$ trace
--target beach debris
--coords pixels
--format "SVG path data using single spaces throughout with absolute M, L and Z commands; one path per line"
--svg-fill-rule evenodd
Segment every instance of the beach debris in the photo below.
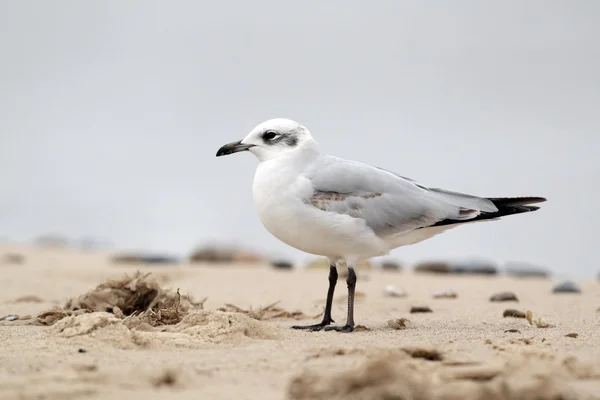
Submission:
M 492 261 L 474 259 L 474 260 L 457 261 L 451 263 L 451 272 L 455 274 L 484 275 L 495 275 L 499 272 L 496 266 Z
M 0 321 L 5 321 L 10 322 L 20 320 L 28 320 L 32 318 L 32 316 L 30 315 L 22 315 L 22 316 L 14 314 L 10 314 L 2 317 L 0 317 Z
M 172 369 L 166 369 L 155 376 L 151 378 L 151 382 L 154 387 L 172 387 L 181 385 L 180 378 L 180 374 Z
M 518 334 L 522 333 L 517 329 L 507 329 L 509 330 L 505 330 L 504 333 L 520 333 Z
M 514 309 L 506 309 L 503 313 L 503 317 L 523 318 L 526 318 L 526 313 L 522 311 Z
M 165 309 L 178 307 L 183 309 L 198 308 L 203 309 L 203 301 L 195 302 L 188 296 L 181 296 L 178 291 L 175 293 L 165 290 L 152 278 L 150 273 L 143 274 L 139 270 L 131 276 L 125 275 L 122 279 L 110 280 L 99 285 L 94 289 L 82 295 L 67 302 L 65 309 L 70 310 L 84 309 L 91 311 L 105 311 L 112 312 L 114 307 L 118 307 L 126 317 L 151 310 Z
M 230 264 L 234 263 L 251 264 L 265 263 L 266 259 L 263 255 L 253 251 L 232 246 L 209 244 L 210 245 L 201 246 L 192 251 L 189 257 L 189 262 L 194 263 L 209 263 Z
M 405 318 L 401 318 L 399 319 L 391 319 L 387 321 L 387 325 L 392 328 L 398 330 L 403 330 L 409 328 L 406 324 L 407 322 L 411 322 L 407 319 Z
M 180 262 L 179 258 L 169 255 L 154 254 L 132 253 L 121 253 L 115 255 L 111 257 L 111 262 L 117 264 L 132 264 L 136 265 L 143 264 L 148 264 L 153 265 L 157 264 L 162 265 L 168 264 L 170 265 L 175 264 L 179 264 Z
M 46 326 L 52 325 L 56 322 L 66 317 L 71 315 L 75 315 L 75 313 L 59 309 L 55 309 L 39 314 L 36 318 L 36 322 L 40 325 L 48 325 Z
M 356 325 L 353 330 L 354 330 L 354 332 L 370 331 L 373 329 L 366 327 L 368 326 L 360 325 Z
M 83 348 L 79 348 L 78 351 L 78 353 L 86 353 L 87 351 L 87 350 Z
M 385 297 L 405 297 L 409 294 L 402 289 L 400 289 L 393 285 L 386 285 L 383 292 Z
M 505 271 L 508 276 L 523 278 L 548 278 L 551 274 L 548 270 L 532 264 L 521 262 L 510 262 L 505 264 Z
M 398 272 L 402 270 L 403 269 L 401 264 L 395 261 L 391 260 L 385 260 L 380 263 L 380 268 L 383 270 L 390 271 L 394 271 Z
M 271 262 L 271 266 L 276 269 L 290 270 L 293 269 L 293 265 L 294 266 L 292 262 L 284 260 L 275 260 Z
M 27 295 L 18 298 L 13 301 L 13 303 L 42 303 L 43 301 L 40 297 L 33 295 Z
M 68 300 L 63 308 L 56 308 L 38 315 L 37 323 L 41 325 L 52 325 L 56 322 L 68 316 L 96 312 L 106 312 L 110 313 L 123 320 L 127 326 L 134 326 L 143 323 L 147 323 L 153 326 L 177 324 L 188 313 L 192 310 L 202 310 L 206 298 L 200 301 L 194 301 L 189 295 L 181 295 L 178 289 L 175 293 L 164 289 L 152 278 L 150 273 L 144 274 L 138 271 L 132 275 L 126 275 L 122 278 L 109 280 L 86 293 L 78 297 Z
M 533 312 L 529 310 L 526 313 L 526 318 L 530 325 L 534 325 L 538 328 L 550 328 L 555 326 L 549 323 L 548 323 L 541 318 L 534 319 L 533 316 Z
M 406 347 L 400 349 L 409 355 L 413 358 L 419 358 L 431 361 L 442 361 L 443 357 L 440 351 L 434 348 L 412 346 Z
M 428 313 L 433 312 L 429 307 L 425 306 L 414 306 L 410 308 L 410 313 Z
M 505 292 L 500 292 L 495 294 L 490 297 L 490 302 L 494 302 L 514 301 L 518 302 L 517 296 L 512 292 L 508 291 L 503 291 Z
M 579 334 L 577 333 L 569 333 L 564 336 L 572 338 L 577 338 Z
M 20 265 L 25 263 L 25 256 L 21 254 L 15 253 L 8 253 L 3 255 L 0 259 L 0 264 L 15 265 Z
M 262 321 L 267 320 L 277 319 L 279 318 L 300 320 L 307 319 L 313 319 L 318 318 L 324 314 L 324 310 L 315 315 L 308 315 L 300 311 L 288 311 L 276 306 L 281 301 L 277 301 L 257 310 L 252 310 L 252 308 L 247 310 L 232 304 L 225 304 L 225 306 L 217 309 L 218 311 L 227 312 L 233 312 L 245 314 L 251 318 Z
M 498 271 L 494 263 L 486 260 L 478 260 L 449 261 L 437 261 L 433 260 L 429 261 L 424 261 L 416 264 L 413 268 L 415 272 L 420 273 L 447 274 L 474 275 L 496 275 Z
M 533 325 L 533 315 L 532 311 L 528 310 L 527 312 L 526 310 L 526 318 L 530 325 Z
M 49 233 L 40 236 L 35 239 L 34 242 L 38 247 L 53 248 L 57 249 L 60 248 L 67 248 L 69 245 L 69 240 L 65 237 L 59 234 L 53 233 Z
M 438 291 L 433 294 L 433 298 L 440 299 L 453 299 L 457 298 L 457 294 L 454 290 L 450 289 L 445 289 L 447 290 Z
M 451 273 L 452 269 L 449 263 L 441 261 L 425 261 L 416 264 L 413 268 L 414 272 L 419 273 L 447 274 Z
M 571 281 L 563 281 L 563 282 L 556 284 L 552 290 L 553 293 L 581 293 L 581 290 L 578 285 Z

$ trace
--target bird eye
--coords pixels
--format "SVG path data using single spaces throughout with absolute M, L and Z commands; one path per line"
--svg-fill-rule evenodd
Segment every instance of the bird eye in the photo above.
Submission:
M 263 139 L 269 141 L 275 138 L 278 134 L 274 131 L 268 131 L 263 134 Z

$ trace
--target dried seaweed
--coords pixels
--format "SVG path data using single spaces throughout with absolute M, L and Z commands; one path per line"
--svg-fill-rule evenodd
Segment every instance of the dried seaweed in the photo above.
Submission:
M 206 299 L 196 303 L 189 295 L 182 296 L 178 290 L 174 293 L 164 289 L 152 278 L 150 273 L 144 274 L 138 271 L 132 276 L 125 275 L 122 279 L 114 280 L 109 280 L 99 285 L 94 289 L 78 297 L 68 300 L 64 308 L 57 308 L 43 313 L 37 316 L 36 323 L 40 325 L 52 325 L 56 322 L 68 316 L 92 312 L 109 312 L 122 319 L 126 325 L 133 326 L 145 323 L 153 326 L 176 324 L 193 309 L 203 309 L 203 305 Z
M 308 315 L 300 311 L 288 311 L 276 306 L 281 301 L 277 301 L 255 311 L 251 308 L 247 310 L 232 304 L 227 304 L 223 307 L 218 308 L 218 311 L 243 313 L 256 320 L 269 320 L 283 318 L 289 318 L 297 320 L 310 319 L 314 319 L 323 315 L 324 310 L 315 315 Z

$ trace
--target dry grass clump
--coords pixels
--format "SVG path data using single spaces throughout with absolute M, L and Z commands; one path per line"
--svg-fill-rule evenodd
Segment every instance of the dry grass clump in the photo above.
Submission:
M 225 306 L 217 309 L 218 311 L 243 313 L 252 318 L 258 320 L 269 320 L 281 318 L 285 319 L 289 318 L 297 320 L 308 319 L 314 319 L 323 315 L 324 310 L 315 315 L 308 315 L 300 311 L 288 311 L 276 306 L 281 301 L 278 301 L 256 310 L 252 310 L 252 308 L 246 310 L 235 305 L 231 304 L 225 304 Z
M 267 261 L 264 256 L 258 253 L 236 247 L 230 246 L 204 245 L 206 246 L 199 247 L 192 251 L 189 257 L 189 262 L 194 263 L 218 263 L 222 264 L 241 263 L 249 264 L 266 263 Z
M 153 326 L 176 324 L 193 309 L 203 309 L 204 300 L 196 302 L 189 296 L 163 289 L 154 279 L 150 277 L 151 273 L 143 274 L 138 271 L 132 276 L 126 275 L 120 279 L 109 280 L 99 285 L 94 289 L 78 297 L 68 300 L 63 308 L 57 308 L 41 314 L 37 318 L 37 323 L 43 325 L 51 325 L 67 316 L 93 312 L 109 312 L 122 319 L 129 325 L 138 325 L 142 323 L 147 323 Z
M 152 278 L 150 273 L 144 274 L 138 271 L 131 276 L 127 275 L 120 279 L 114 279 L 106 281 L 87 293 L 67 301 L 64 307 L 58 307 L 38 315 L 34 323 L 38 325 L 52 325 L 66 317 L 90 313 L 104 312 L 109 313 L 122 320 L 127 327 L 141 329 L 141 325 L 153 327 L 178 324 L 192 311 L 204 310 L 205 298 L 200 301 L 194 301 L 189 295 L 181 295 L 178 290 L 174 292 L 163 288 Z M 246 310 L 232 304 L 228 304 L 214 311 L 241 313 L 253 319 L 262 321 L 283 318 L 287 318 L 296 320 L 317 318 L 323 315 L 323 311 L 317 315 L 308 315 L 300 311 L 290 311 L 277 307 L 278 301 L 256 310 L 250 309 Z

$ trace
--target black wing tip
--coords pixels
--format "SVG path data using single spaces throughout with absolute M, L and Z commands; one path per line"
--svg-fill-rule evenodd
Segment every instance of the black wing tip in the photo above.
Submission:
M 548 200 L 544 197 L 532 196 L 526 197 L 510 197 L 492 198 L 488 198 L 494 205 L 500 209 L 505 207 L 516 206 L 522 206 L 539 203 L 545 202 Z
M 487 199 L 492 201 L 497 208 L 498 206 L 498 211 L 494 212 L 483 212 L 474 218 L 468 219 L 445 219 L 425 228 L 429 228 L 439 226 L 461 224 L 467 224 L 471 222 L 491 220 L 517 214 L 521 214 L 539 210 L 541 207 L 527 205 L 534 202 L 539 204 L 547 199 L 540 197 L 515 197 L 513 198 Z M 523 204 L 519 201 L 527 201 L 527 203 Z M 531 200 L 535 198 L 535 202 Z M 501 200 L 497 202 L 493 200 Z

